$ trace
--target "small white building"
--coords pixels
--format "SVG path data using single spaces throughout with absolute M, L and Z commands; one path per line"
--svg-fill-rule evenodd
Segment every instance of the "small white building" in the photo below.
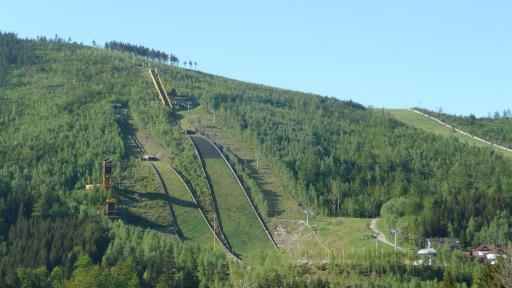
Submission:
M 482 261 L 491 263 L 492 264 L 496 264 L 499 257 L 506 257 L 506 252 L 504 248 L 502 246 L 498 245 L 494 246 L 495 245 L 490 245 L 482 244 L 472 250 L 472 256 Z
M 437 251 L 435 249 L 428 247 L 429 248 L 420 249 L 417 254 L 420 259 L 417 260 L 413 263 L 416 265 L 426 265 L 424 264 L 431 266 L 433 257 L 437 255 Z M 427 261 L 428 259 L 428 263 Z

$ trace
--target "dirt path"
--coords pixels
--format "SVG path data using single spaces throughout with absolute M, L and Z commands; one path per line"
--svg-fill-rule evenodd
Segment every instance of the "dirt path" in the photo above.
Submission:
M 369 227 L 375 234 L 378 240 L 383 243 L 387 244 L 393 247 L 395 246 L 394 243 L 391 242 L 387 240 L 385 235 L 380 231 L 378 230 L 376 226 L 377 224 L 378 218 L 373 218 L 370 223 Z M 402 251 L 403 251 L 403 248 L 399 246 L 396 246 L 397 250 Z

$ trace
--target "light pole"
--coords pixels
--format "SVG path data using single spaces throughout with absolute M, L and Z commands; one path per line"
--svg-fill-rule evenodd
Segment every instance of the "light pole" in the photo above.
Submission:
M 259 158 L 262 156 L 261 153 L 257 152 L 256 154 L 255 152 L 255 156 L 257 160 L 257 169 L 259 169 Z
M 399 231 L 399 229 L 397 228 L 391 228 L 390 231 L 394 236 L 394 248 L 396 254 L 397 248 L 397 235 Z
M 306 222 L 307 226 L 311 226 L 309 224 L 309 218 L 310 214 L 313 214 L 312 210 L 309 206 L 304 212 L 306 213 Z

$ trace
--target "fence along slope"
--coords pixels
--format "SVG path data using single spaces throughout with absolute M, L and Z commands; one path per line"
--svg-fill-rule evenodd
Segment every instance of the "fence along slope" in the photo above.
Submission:
M 229 164 L 215 145 L 202 136 L 192 136 L 191 138 L 198 150 L 202 161 L 204 161 L 207 178 L 211 183 L 216 200 L 216 204 L 225 235 L 235 251 L 240 252 L 247 252 L 272 246 L 278 248 L 274 241 L 256 210 L 247 193 L 234 173 Z

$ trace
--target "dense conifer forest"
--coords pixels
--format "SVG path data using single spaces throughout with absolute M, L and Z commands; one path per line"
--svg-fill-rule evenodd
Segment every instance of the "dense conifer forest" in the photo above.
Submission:
M 225 93 L 212 96 L 210 100 L 214 109 L 218 110 L 222 121 L 261 150 L 263 154 L 272 159 L 283 175 L 287 179 L 304 206 L 314 206 L 319 213 L 342 216 L 373 217 L 381 214 L 401 223 L 404 233 L 404 237 L 417 240 L 425 237 L 440 236 L 453 236 L 470 245 L 484 239 L 494 243 L 506 243 L 511 235 L 507 228 L 512 224 L 506 215 L 511 202 L 512 170 L 511 162 L 489 149 L 471 147 L 454 140 L 420 132 L 395 120 L 384 111 L 368 109 L 350 102 L 304 94 L 300 95 L 283 90 L 273 89 L 264 93 L 253 89 L 242 89 L 229 94 Z M 497 229 L 505 234 L 498 236 L 478 236 L 480 231 L 489 231 L 496 223 L 501 223 Z
M 464 116 L 449 115 L 441 112 L 437 112 L 421 109 L 421 111 L 437 118 L 442 121 L 466 132 L 491 142 L 508 148 L 512 148 L 512 113 L 510 109 L 506 109 L 502 112 L 497 111 L 491 116 L 490 112 L 487 117 L 482 117 L 478 118 L 474 115 Z
M 214 251 L 208 246 L 181 244 L 169 235 L 122 222 L 105 219 L 100 208 L 105 196 L 99 188 L 84 192 L 84 184 L 100 183 L 100 161 L 107 155 L 113 158 L 115 175 L 123 175 L 123 170 L 131 164 L 122 124 L 111 108 L 113 103 L 122 103 L 155 136 L 174 152 L 176 168 L 188 178 L 203 207 L 211 207 L 204 182 L 189 141 L 173 124 L 175 113 L 162 107 L 153 95 L 148 81 L 135 63 L 152 64 L 181 94 L 193 98 L 210 111 L 215 111 L 222 125 L 258 149 L 280 174 L 302 207 L 312 207 L 317 214 L 334 216 L 381 217 L 402 229 L 401 240 L 417 245 L 424 237 L 449 236 L 458 238 L 464 246 L 473 246 L 483 242 L 507 245 L 511 239 L 512 162 L 489 149 L 468 146 L 454 139 L 446 139 L 417 130 L 395 120 L 384 111 L 369 109 L 357 103 L 241 82 L 149 61 L 154 56 L 136 57 L 129 53 L 86 46 L 57 38 L 21 39 L 11 33 L 0 33 L 0 287 L 380 287 L 488 287 L 498 281 L 508 266 L 504 263 L 494 266 L 477 263 L 457 251 L 443 251 L 443 265 L 432 267 L 413 267 L 407 255 L 388 252 L 362 254 L 346 262 L 335 255 L 312 264 L 292 263 L 285 252 L 269 251 L 238 261 L 228 258 L 221 249 Z M 244 175 L 244 181 L 251 182 L 250 175 Z

